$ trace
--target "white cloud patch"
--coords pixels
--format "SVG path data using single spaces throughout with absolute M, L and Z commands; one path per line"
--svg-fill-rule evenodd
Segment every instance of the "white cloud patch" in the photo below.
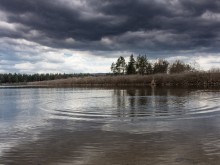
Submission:
M 64 49 L 58 49 L 52 48 L 45 46 L 39 45 L 39 44 L 22 39 L 15 39 L 5 38 L 4 40 L 0 40 L 0 44 L 2 43 L 1 49 L 5 51 L 6 53 L 0 56 L 0 71 L 3 72 L 7 71 L 10 66 L 10 72 L 31 73 L 91 73 L 103 73 L 110 72 L 110 66 L 112 62 L 116 60 L 116 57 L 106 58 L 100 56 L 96 56 L 96 52 L 84 51 L 79 51 Z M 13 53 L 11 55 L 7 50 L 11 49 Z M 121 52 L 116 52 L 117 56 Z M 7 58 L 9 60 L 3 60 Z
M 210 54 L 204 53 L 195 53 L 190 56 L 190 59 L 188 55 L 181 55 L 173 56 L 165 59 L 167 60 L 171 63 L 177 60 L 180 60 L 188 64 L 189 64 L 197 69 L 204 70 L 206 71 L 213 68 L 220 68 L 220 53 L 212 53 L 214 54 L 208 53 Z
M 75 39 L 71 38 L 67 38 L 66 40 L 65 38 L 65 43 L 70 44 L 74 44 L 76 42 Z
M 210 54 L 205 55 L 207 56 L 200 56 L 196 57 L 196 61 L 199 63 L 201 68 L 205 70 L 211 69 L 214 68 L 220 68 L 220 53 L 218 54 L 214 54 L 216 55 Z
M 20 27 L 20 29 L 23 28 L 24 30 L 25 26 L 22 25 L 17 23 L 11 23 L 4 21 L 0 20 L 0 29 L 1 31 L 5 31 L 10 32 L 8 31 L 12 32 L 16 32 L 18 28 L 19 29 Z
M 34 65 L 33 65 L 29 62 L 25 62 L 23 63 L 19 63 L 14 65 L 14 68 L 21 71 L 22 72 L 27 72 L 34 69 Z
M 220 20 L 220 13 L 215 13 L 207 10 L 206 12 L 202 14 L 201 18 L 205 20 L 210 21 L 210 20 L 216 22 L 216 21 L 219 22 Z

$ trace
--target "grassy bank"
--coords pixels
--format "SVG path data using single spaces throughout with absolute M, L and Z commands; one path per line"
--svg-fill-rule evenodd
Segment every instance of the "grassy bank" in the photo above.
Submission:
M 72 78 L 56 80 L 47 81 L 35 82 L 31 82 L 27 84 L 29 85 L 39 85 L 53 87 L 79 87 L 81 86 L 86 87 L 95 86 L 106 87 L 129 86 L 150 86 L 155 85 L 153 86 L 168 87 L 216 87 L 220 88 L 220 72 L 193 72 L 191 73 L 169 74 L 143 75 L 145 76 L 139 75 L 129 75 L 107 76 L 100 76 L 94 77 L 94 76 L 78 78 Z

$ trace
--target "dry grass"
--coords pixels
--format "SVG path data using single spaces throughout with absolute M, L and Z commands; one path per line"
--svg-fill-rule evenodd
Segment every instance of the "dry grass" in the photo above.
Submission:
M 57 80 L 46 81 L 36 82 L 32 82 L 27 84 L 34 85 L 38 85 L 55 86 L 57 87 L 62 86 L 66 87 L 70 86 L 122 86 L 135 85 L 133 84 L 144 86 L 142 85 L 150 84 L 152 80 L 152 76 L 148 76 L 132 75 L 125 75 L 121 76 L 101 76 L 93 77 L 73 78 Z
M 220 87 L 220 72 L 192 72 L 192 73 L 170 74 L 165 74 L 147 75 L 141 76 L 143 75 L 132 75 L 110 76 L 101 76 L 93 77 L 73 78 L 47 81 L 35 82 L 27 83 L 30 85 L 39 85 L 53 87 L 68 87 L 83 86 L 87 87 L 92 86 L 114 87 L 121 86 L 148 86 L 152 85 L 152 80 L 154 80 L 156 86 L 163 86 L 180 87 L 178 86 L 185 87 L 193 86 L 202 87 L 209 87 L 213 86 L 216 87 Z

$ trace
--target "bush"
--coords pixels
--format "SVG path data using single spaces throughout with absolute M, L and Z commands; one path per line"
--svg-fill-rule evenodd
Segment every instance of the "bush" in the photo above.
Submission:
M 176 73 L 188 72 L 193 70 L 193 69 L 189 64 L 185 64 L 185 63 L 179 60 L 177 60 L 172 64 L 171 65 L 169 69 L 169 73 L 171 74 Z

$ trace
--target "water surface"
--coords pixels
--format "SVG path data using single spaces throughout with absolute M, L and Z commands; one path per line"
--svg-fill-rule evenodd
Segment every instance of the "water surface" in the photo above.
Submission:
M 0 164 L 58 164 L 91 165 L 126 165 L 167 164 L 167 165 L 178 164 L 182 165 L 189 164 L 220 164 L 220 92 L 215 90 L 164 89 L 145 88 L 137 89 L 112 89 L 54 88 L 34 88 L 32 89 L 0 89 Z

